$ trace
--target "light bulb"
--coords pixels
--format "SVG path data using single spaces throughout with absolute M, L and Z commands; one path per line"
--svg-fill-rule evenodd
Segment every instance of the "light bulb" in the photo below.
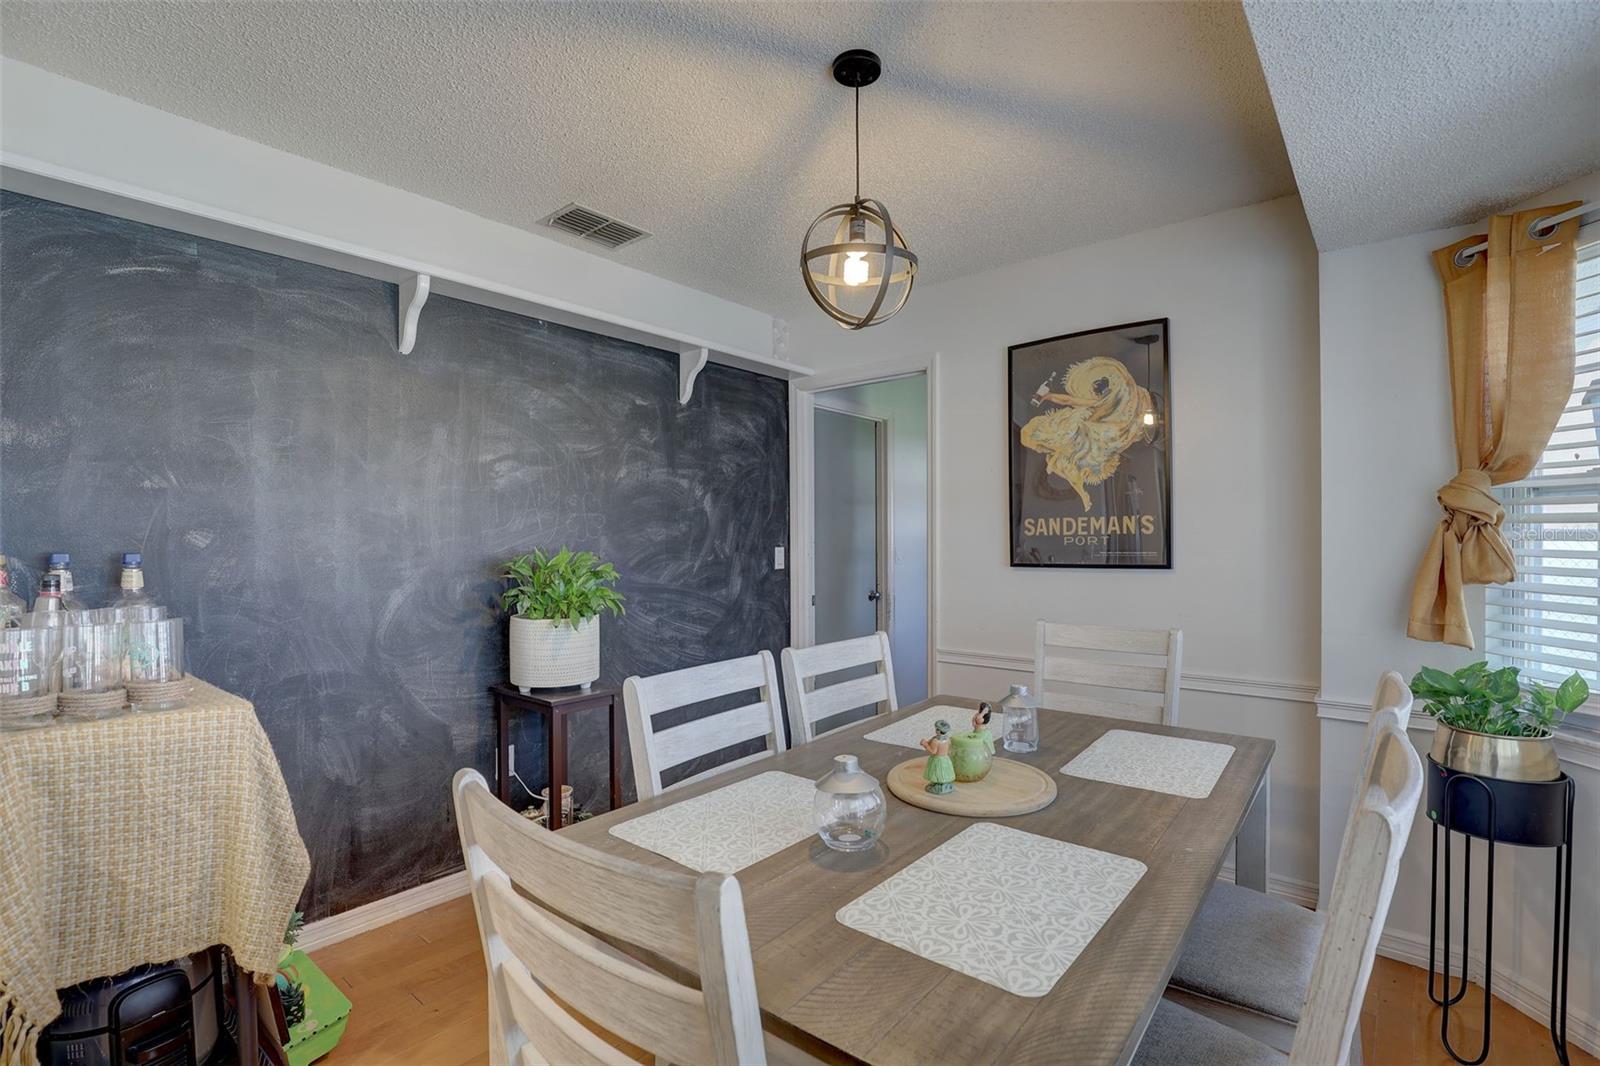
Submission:
M 853 286 L 858 286 L 866 282 L 869 276 L 869 265 L 866 260 L 864 251 L 849 251 L 843 267 L 843 278 L 846 285 Z
M 1156 423 L 1156 417 L 1153 411 L 1147 411 L 1143 415 L 1143 423 L 1147 426 L 1154 426 Z

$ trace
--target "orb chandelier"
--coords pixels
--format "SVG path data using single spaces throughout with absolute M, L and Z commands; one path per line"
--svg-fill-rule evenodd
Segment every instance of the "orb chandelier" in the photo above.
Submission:
M 919 264 L 881 201 L 860 196 L 860 89 L 877 81 L 882 68 L 879 57 L 868 50 L 851 49 L 834 58 L 832 71 L 835 81 L 854 91 L 856 191 L 852 201 L 831 206 L 822 212 L 806 231 L 802 246 L 802 274 L 810 296 L 827 315 L 844 328 L 856 330 L 885 321 L 907 304 Z

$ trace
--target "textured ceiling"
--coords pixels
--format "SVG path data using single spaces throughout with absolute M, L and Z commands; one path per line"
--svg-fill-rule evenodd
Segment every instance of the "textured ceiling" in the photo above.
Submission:
M 1477 220 L 1600 167 L 1600 2 L 1446 3 L 1249 2 L 1246 11 L 1289 151 L 1302 200 L 1319 247 L 1328 250 Z
M 884 56 L 885 77 L 863 94 L 863 193 L 883 199 L 922 260 L 925 283 L 1290 193 L 1293 178 L 1242 10 L 1234 3 L 830 4 L 116 2 L 72 3 L 7 0 L 0 9 L 0 48 L 11 57 L 237 134 L 550 236 L 536 220 L 572 200 L 611 214 L 654 234 L 611 255 L 621 261 L 776 314 L 794 314 L 805 299 L 797 268 L 800 237 L 816 213 L 851 195 L 851 96 L 827 75 L 831 56 L 847 47 L 870 47 Z

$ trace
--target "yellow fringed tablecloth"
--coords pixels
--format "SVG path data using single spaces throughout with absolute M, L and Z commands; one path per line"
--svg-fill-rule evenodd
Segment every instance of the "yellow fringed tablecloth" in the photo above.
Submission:
M 284 930 L 310 870 L 277 759 L 250 703 L 196 679 L 189 703 L 183 708 L 0 734 L 0 1066 L 34 1066 L 38 1033 L 60 1013 L 56 989 L 144 964 L 163 962 L 218 944 L 227 946 L 245 971 L 271 973 L 280 958 Z

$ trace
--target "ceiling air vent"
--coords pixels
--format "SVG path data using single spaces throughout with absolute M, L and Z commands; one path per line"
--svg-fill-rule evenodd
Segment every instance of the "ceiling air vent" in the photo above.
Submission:
M 568 233 L 602 245 L 612 250 L 650 235 L 646 231 L 604 215 L 589 208 L 576 204 L 570 204 L 541 220 L 545 224 Z

